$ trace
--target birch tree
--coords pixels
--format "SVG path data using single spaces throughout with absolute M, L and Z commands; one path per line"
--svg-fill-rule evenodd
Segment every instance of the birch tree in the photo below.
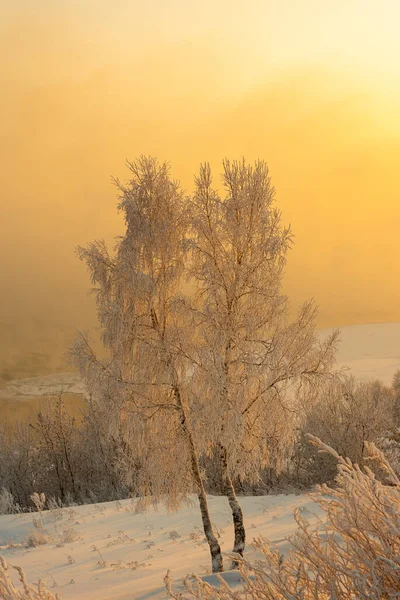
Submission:
M 102 241 L 79 249 L 79 255 L 88 265 L 95 289 L 102 340 L 110 356 L 100 361 L 83 335 L 78 339 L 72 352 L 93 397 L 109 408 L 109 426 L 119 440 L 121 463 L 128 478 L 133 477 L 144 498 L 164 498 L 174 509 L 195 486 L 199 499 L 204 528 L 212 556 L 213 571 L 222 570 L 221 552 L 212 528 L 199 458 L 206 453 L 218 452 L 225 491 L 232 511 L 235 534 L 234 552 L 243 555 L 245 543 L 243 516 L 233 483 L 236 477 L 254 480 L 262 467 L 282 458 L 290 445 L 303 388 L 328 373 L 333 359 L 336 334 L 320 345 L 315 334 L 316 307 L 310 302 L 301 307 L 297 319 L 290 323 L 288 301 L 281 291 L 286 255 L 292 241 L 290 229 L 281 226 L 281 216 L 274 204 L 274 194 L 266 163 L 224 162 L 223 183 L 226 193 L 223 199 L 212 187 L 210 166 L 202 165 L 192 198 L 185 198 L 178 184 L 170 180 L 167 167 L 144 157 L 129 165 L 133 177 L 126 187 L 116 181 L 121 194 L 119 207 L 125 217 L 126 231 L 112 256 Z M 287 390 L 294 381 L 298 386 L 296 394 Z
M 205 423 L 213 444 L 218 447 L 221 467 L 226 493 L 232 512 L 235 533 L 234 552 L 242 556 L 245 544 L 245 531 L 242 512 L 233 484 L 234 478 L 252 479 L 275 457 L 281 456 L 292 443 L 300 398 L 306 398 L 307 394 L 294 393 L 293 383 L 299 385 L 297 392 L 329 373 L 334 358 L 337 336 L 336 332 L 323 343 L 319 343 L 315 331 L 316 308 L 311 301 L 301 307 L 295 320 L 290 322 L 288 300 L 282 292 L 282 279 L 288 251 L 293 243 L 290 229 L 282 226 L 280 213 L 275 204 L 275 196 L 266 163 L 259 161 L 253 165 L 225 160 L 223 164 L 222 184 L 225 195 L 221 196 L 213 187 L 210 166 L 204 163 L 195 182 L 195 192 L 189 203 L 191 230 L 191 260 L 189 268 L 191 281 L 196 291 L 190 309 L 195 314 L 200 343 L 198 351 L 201 358 L 195 364 L 198 393 L 207 398 Z
M 137 487 L 145 499 L 165 499 L 171 508 L 176 508 L 194 488 L 198 497 L 204 531 L 210 549 L 213 573 L 223 569 L 221 550 L 212 526 L 204 484 L 204 477 L 199 464 L 202 441 L 197 432 L 197 416 L 201 406 L 190 392 L 192 366 L 184 349 L 189 346 L 192 333 L 191 315 L 183 310 L 182 292 L 186 258 L 185 241 L 188 223 L 183 192 L 178 184 L 170 179 L 168 167 L 153 159 L 143 157 L 128 165 L 132 178 L 126 186 L 116 181 L 120 194 L 119 208 L 125 218 L 126 232 L 119 240 L 114 254 L 109 253 L 103 240 L 78 249 L 78 255 L 88 266 L 94 288 L 103 343 L 108 353 L 104 359 L 96 356 L 86 336 L 81 334 L 70 351 L 94 399 L 108 407 L 109 428 L 119 436 L 121 462 L 128 480 L 134 473 Z

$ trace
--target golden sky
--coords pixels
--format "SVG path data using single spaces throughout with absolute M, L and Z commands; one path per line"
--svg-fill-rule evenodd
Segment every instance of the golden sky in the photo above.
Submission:
M 126 177 L 125 161 L 143 153 L 170 161 L 173 173 L 189 191 L 200 161 L 211 161 L 217 182 L 221 158 L 262 158 L 268 162 L 285 223 L 291 223 L 297 240 L 287 268 L 286 287 L 295 304 L 311 296 L 320 304 L 320 326 L 400 320 L 400 34 L 400 2 L 392 0 L 145 0 L 0 0 L 0 86 L 1 186 L 0 255 L 2 279 L 0 320 L 22 345 L 27 322 L 60 324 L 67 332 L 94 324 L 92 302 L 87 296 L 88 280 L 84 267 L 74 256 L 74 247 L 101 236 L 110 240 L 121 231 L 122 223 L 116 212 L 116 193 L 110 183 L 110 176 Z

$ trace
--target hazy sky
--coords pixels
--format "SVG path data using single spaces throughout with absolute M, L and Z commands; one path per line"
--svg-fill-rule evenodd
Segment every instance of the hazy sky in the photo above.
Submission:
M 87 297 L 88 281 L 84 266 L 76 260 L 73 247 L 99 237 L 111 238 L 123 230 L 109 176 L 126 177 L 125 161 L 143 153 L 170 161 L 173 173 L 189 191 L 200 161 L 211 161 L 217 182 L 221 158 L 263 158 L 268 162 L 285 223 L 291 222 L 297 243 L 289 258 L 286 286 L 295 303 L 313 295 L 320 305 L 320 325 L 400 320 L 400 37 L 398 32 L 400 5 L 397 0 L 146 0 L 0 0 L 1 219 L 0 224 L 0 255 L 2 279 L 0 322 L 10 325 L 17 344 L 23 344 L 28 322 L 62 324 L 66 331 L 93 324 L 92 302 Z

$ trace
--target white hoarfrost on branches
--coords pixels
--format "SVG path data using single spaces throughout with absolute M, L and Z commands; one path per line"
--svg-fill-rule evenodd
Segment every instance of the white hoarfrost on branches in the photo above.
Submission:
M 224 160 L 222 180 L 225 196 L 221 197 L 213 187 L 210 166 L 203 165 L 195 182 L 195 193 L 189 200 L 191 260 L 188 265 L 189 278 L 194 290 L 190 308 L 194 315 L 198 333 L 194 374 L 196 395 L 205 400 L 203 422 L 213 447 L 218 449 L 224 486 L 232 511 L 235 530 L 234 552 L 243 555 L 245 540 L 243 518 L 233 483 L 238 476 L 243 481 L 256 480 L 262 467 L 273 465 L 279 469 L 279 464 L 288 454 L 295 437 L 294 431 L 303 401 L 310 396 L 310 384 L 316 385 L 332 371 L 338 335 L 335 331 L 323 344 L 318 341 L 316 333 L 316 307 L 311 301 L 301 307 L 295 320 L 289 320 L 289 300 L 282 294 L 282 279 L 288 251 L 292 243 L 291 230 L 281 225 L 281 214 L 275 205 L 275 193 L 271 183 L 267 165 L 262 160 L 250 165 L 243 161 Z
M 121 461 L 128 479 L 132 477 L 144 500 L 165 499 L 171 508 L 176 508 L 194 488 L 198 496 L 205 534 L 210 548 L 213 571 L 222 571 L 222 556 L 218 541 L 212 527 L 199 457 L 206 442 L 197 435 L 199 406 L 191 391 L 190 373 L 193 366 L 185 352 L 194 334 L 191 322 L 183 310 L 182 291 L 184 286 L 187 221 L 184 196 L 178 184 L 170 179 L 167 164 L 160 165 L 155 159 L 143 157 L 128 165 L 133 179 L 125 186 L 117 182 L 121 194 L 119 207 L 125 216 L 126 234 L 119 240 L 114 257 L 109 254 L 103 242 L 94 242 L 85 249 L 79 249 L 79 255 L 88 265 L 94 285 L 103 343 L 108 351 L 108 358 L 98 360 L 85 337 L 80 335 L 71 351 L 94 399 L 107 406 L 110 429 L 119 441 Z
M 102 409 L 120 451 L 121 467 L 145 499 L 164 499 L 174 509 L 194 488 L 197 492 L 214 571 L 222 570 L 221 550 L 211 525 L 200 459 L 206 455 L 218 457 L 224 489 L 232 511 L 235 534 L 234 552 L 242 556 L 245 543 L 243 516 L 234 488 L 235 479 L 254 480 L 263 466 L 279 464 L 292 445 L 302 403 L 310 396 L 310 387 L 330 374 L 338 334 L 319 344 L 315 330 L 316 309 L 312 302 L 302 306 L 294 322 L 289 319 L 289 302 L 281 292 L 283 271 L 292 239 L 290 230 L 282 227 L 266 163 L 224 162 L 222 180 L 225 194 L 222 198 L 212 187 L 210 166 L 202 165 L 191 197 L 185 197 L 178 183 L 171 181 L 168 167 L 144 156 L 129 165 L 132 179 L 125 185 L 116 182 L 120 192 L 119 208 L 125 216 L 126 232 L 119 240 L 114 254 L 110 254 L 102 240 L 77 251 L 89 268 L 97 302 L 98 316 L 107 357 L 99 360 L 85 336 L 80 336 L 71 351 L 92 397 Z
M 365 451 L 365 442 L 374 442 L 383 450 L 391 462 L 396 458 L 385 441 L 397 438 L 393 426 L 395 419 L 395 404 L 392 390 L 378 381 L 358 382 L 352 377 L 343 377 L 330 379 L 320 386 L 315 403 L 307 412 L 307 417 L 302 431 L 312 432 L 340 454 L 359 464 L 363 463 Z M 304 474 L 310 483 L 332 482 L 337 472 L 337 463 L 329 453 L 319 454 L 304 436 L 300 441 L 299 456 Z M 394 451 L 395 444 L 391 444 Z
M 268 545 L 267 540 L 259 539 L 255 544 L 263 558 L 253 565 L 244 560 L 239 561 L 243 582 L 241 589 L 231 589 L 222 580 L 219 588 L 213 587 L 196 576 L 187 579 L 185 583 L 187 592 L 174 594 L 170 578 L 166 578 L 167 589 L 172 598 L 183 600 L 194 598 L 201 600 L 392 600 L 399 598 L 400 582 L 400 480 L 382 453 L 373 444 L 365 443 L 369 458 L 386 477 L 386 483 L 380 482 L 369 468 L 362 469 L 348 459 L 340 457 L 335 451 L 317 438 L 310 436 L 319 449 L 332 455 L 338 462 L 338 474 L 335 488 L 322 486 L 315 497 L 326 514 L 326 524 L 315 531 L 311 531 L 307 522 L 298 512 L 295 516 L 300 530 L 291 541 L 291 548 L 286 558 Z

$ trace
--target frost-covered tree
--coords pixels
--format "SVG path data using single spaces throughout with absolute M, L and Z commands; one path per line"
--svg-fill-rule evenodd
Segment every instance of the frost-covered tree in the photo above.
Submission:
M 120 460 L 128 481 L 134 476 L 136 487 L 144 498 L 165 499 L 171 508 L 175 508 L 195 488 L 198 497 L 205 535 L 210 548 L 213 572 L 221 571 L 223 566 L 221 550 L 211 522 L 199 457 L 207 441 L 199 434 L 202 403 L 191 393 L 193 364 L 187 355 L 194 333 L 190 314 L 183 310 L 182 290 L 184 286 L 187 228 L 188 224 L 184 196 L 178 184 L 170 179 L 168 167 L 150 158 L 142 157 L 129 165 L 132 177 L 126 186 L 116 181 L 120 192 L 119 208 L 125 218 L 126 232 L 119 240 L 114 254 L 109 253 L 104 242 L 98 241 L 78 250 L 79 257 L 87 263 L 95 289 L 99 324 L 107 356 L 101 359 L 96 356 L 85 336 L 80 336 L 72 349 L 72 355 L 95 401 L 107 407 L 110 434 L 119 440 Z
M 383 432 L 376 442 L 378 447 L 382 450 L 389 460 L 391 464 L 398 474 L 400 473 L 400 370 L 396 370 L 392 380 L 392 385 L 391 390 L 386 390 L 392 393 L 393 404 L 389 407 L 392 409 L 388 411 L 386 425 L 387 423 L 387 430 Z
M 395 412 L 394 416 L 395 420 L 394 426 L 400 427 L 400 370 L 398 369 L 395 373 L 392 380 L 392 387 L 395 399 Z
M 0 425 L 0 488 L 12 496 L 15 504 L 22 508 L 30 504 L 30 494 L 34 491 L 34 487 L 41 470 L 37 460 L 37 452 L 35 448 L 34 433 L 28 423 L 18 422 L 8 422 L 5 419 Z
M 325 382 L 319 390 L 315 404 L 308 412 L 308 416 L 302 427 L 303 433 L 298 449 L 296 460 L 300 460 L 305 481 L 309 484 L 331 482 L 336 475 L 336 462 L 330 454 L 320 454 L 308 443 L 306 434 L 312 434 L 321 438 L 337 452 L 357 463 L 362 463 L 365 451 L 365 441 L 377 443 L 381 440 L 389 437 L 387 433 L 392 428 L 394 409 L 394 401 L 392 390 L 378 381 L 362 382 L 357 383 L 353 377 L 342 376 Z
M 84 412 L 75 419 L 64 404 L 62 397 L 45 399 L 36 416 L 30 417 L 29 422 L 9 422 L 5 421 L 0 424 L 0 513 L 16 512 L 32 508 L 31 496 L 35 492 L 44 492 L 47 498 L 65 504 L 99 502 L 126 498 L 130 491 L 118 470 L 119 441 L 107 435 L 107 409 L 87 400 Z
M 170 180 L 167 167 L 144 157 L 129 165 L 133 177 L 126 187 L 117 182 L 121 194 L 119 207 L 125 217 L 126 231 L 112 256 L 102 241 L 79 250 L 79 256 L 87 262 L 95 289 L 102 339 L 109 356 L 99 361 L 84 335 L 79 338 L 72 352 L 94 399 L 108 407 L 110 432 L 118 441 L 122 466 L 144 497 L 165 498 L 173 508 L 196 486 L 206 535 L 212 555 L 214 572 L 222 568 L 221 554 L 209 517 L 199 457 L 217 452 L 225 491 L 232 511 L 235 534 L 234 552 L 243 555 L 245 540 L 243 517 L 233 483 L 236 478 L 255 479 L 263 466 L 280 461 L 293 441 L 293 431 L 305 387 L 328 374 L 334 355 L 336 333 L 321 345 L 315 334 L 316 307 L 311 303 L 304 304 L 294 322 L 289 319 L 289 303 L 281 291 L 283 271 L 292 233 L 281 226 L 281 216 L 274 204 L 274 193 L 265 163 L 224 162 L 223 182 L 226 193 L 223 198 L 213 189 L 209 165 L 201 167 L 193 196 L 185 199 L 178 184 Z
M 243 555 L 245 534 L 242 511 L 235 492 L 233 481 L 239 476 L 242 480 L 256 478 L 262 467 L 282 458 L 294 440 L 294 426 L 298 419 L 300 403 L 308 397 L 303 393 L 306 386 L 329 373 L 335 354 L 336 332 L 323 343 L 319 343 L 315 328 L 316 308 L 311 301 L 301 307 L 294 321 L 289 320 L 289 303 L 282 291 L 282 279 L 288 251 L 292 243 L 290 228 L 283 228 L 267 166 L 262 160 L 248 166 L 245 161 L 233 162 L 226 160 L 223 164 L 222 182 L 224 192 L 222 196 L 213 188 L 210 166 L 203 165 L 195 182 L 195 192 L 189 201 L 191 262 L 188 268 L 192 285 L 195 290 L 190 307 L 196 323 L 197 338 L 196 355 L 192 357 L 196 392 L 200 398 L 206 398 L 204 425 L 213 445 L 218 447 L 224 487 L 232 511 L 235 533 L 234 552 Z
M 57 399 L 49 400 L 38 413 L 36 422 L 33 427 L 37 433 L 39 445 L 39 453 L 43 456 L 42 460 L 44 465 L 48 461 L 51 466 L 47 470 L 46 475 L 48 479 L 54 478 L 57 486 L 57 495 L 62 503 L 66 501 L 68 493 L 76 500 L 78 489 L 78 469 L 81 458 L 77 452 L 78 447 L 77 438 L 79 431 L 76 425 L 76 419 L 65 411 L 64 399 L 61 393 Z

